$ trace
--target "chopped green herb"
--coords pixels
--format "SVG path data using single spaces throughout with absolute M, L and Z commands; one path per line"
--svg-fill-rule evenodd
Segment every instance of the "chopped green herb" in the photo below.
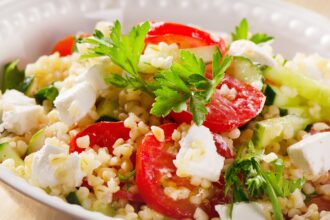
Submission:
M 66 197 L 67 202 L 71 204 L 81 205 L 81 204 L 75 192 L 70 192 Z
M 34 96 L 38 104 L 43 104 L 41 103 L 45 100 L 48 100 L 52 102 L 53 102 L 58 95 L 59 94 L 58 90 L 54 85 L 50 85 L 50 86 L 43 88 L 37 92 Z
M 8 89 L 15 89 L 22 92 L 26 92 L 33 80 L 33 78 L 29 77 L 25 77 L 25 71 L 23 70 L 19 70 L 17 66 L 17 65 L 19 61 L 18 60 L 14 60 L 4 66 L 2 82 L 1 89 L 2 92 L 4 92 Z
M 235 32 L 232 32 L 232 39 L 233 41 L 240 40 L 249 40 L 257 44 L 263 43 L 269 41 L 273 39 L 273 37 L 263 33 L 257 33 L 253 34 L 249 39 L 249 26 L 248 22 L 246 18 L 243 18 L 238 26 L 235 27 Z
M 304 183 L 304 179 L 290 180 L 285 180 L 283 172 L 284 167 L 282 159 L 278 159 L 273 162 L 274 170 L 272 171 L 265 171 L 260 167 L 261 154 L 256 151 L 251 141 L 250 143 L 240 148 L 236 159 L 232 165 L 226 170 L 225 177 L 226 184 L 225 189 L 225 194 L 232 193 L 232 203 L 244 201 L 248 201 L 261 196 L 264 195 L 268 197 L 272 203 L 274 216 L 276 220 L 282 220 L 283 217 L 280 205 L 277 197 L 286 197 L 296 189 L 301 189 Z
M 286 109 L 280 108 L 279 111 L 281 117 L 288 115 L 288 109 Z

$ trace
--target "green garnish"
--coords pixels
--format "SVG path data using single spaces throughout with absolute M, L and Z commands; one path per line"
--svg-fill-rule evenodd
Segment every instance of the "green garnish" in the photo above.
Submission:
M 71 204 L 81 205 L 81 204 L 75 192 L 70 192 L 66 197 L 67 202 Z
M 273 37 L 263 33 L 256 33 L 254 34 L 249 38 L 248 34 L 249 30 L 249 26 L 248 22 L 246 18 L 243 18 L 238 26 L 235 27 L 235 31 L 231 33 L 233 42 L 234 41 L 243 39 L 248 40 L 249 40 L 257 44 L 263 43 L 269 41 L 273 39 Z
M 48 100 L 52 102 L 53 102 L 58 95 L 59 93 L 58 89 L 53 85 L 48 85 L 50 86 L 40 89 L 34 96 L 38 104 L 43 104 L 41 103 L 45 100 Z
M 268 197 L 272 204 L 274 216 L 276 220 L 283 220 L 282 211 L 277 197 L 288 197 L 295 189 L 301 189 L 304 183 L 304 179 L 290 180 L 286 180 L 283 175 L 284 164 L 282 160 L 278 159 L 273 162 L 274 167 L 273 171 L 265 171 L 260 167 L 261 154 L 256 151 L 251 141 L 247 146 L 242 146 L 239 150 L 237 157 L 233 164 L 226 170 L 225 177 L 226 184 L 225 191 L 227 195 L 230 191 L 232 194 L 232 203 L 252 200 L 256 198 L 259 198 L 264 195 Z M 229 214 L 231 215 L 232 211 L 231 209 Z
M 17 65 L 19 61 L 18 60 L 14 60 L 4 66 L 3 76 L 2 80 L 1 91 L 4 92 L 8 89 L 14 89 L 23 92 L 23 93 L 27 91 L 33 80 L 33 78 L 31 77 L 25 77 L 25 71 L 23 70 L 19 70 L 17 66 Z
M 131 87 L 131 88 L 144 90 L 146 92 L 150 93 L 150 91 L 147 87 L 146 82 L 143 80 L 138 71 L 138 65 L 141 54 L 144 48 L 144 40 L 150 28 L 149 21 L 137 26 L 134 26 L 131 30 L 128 35 L 121 35 L 121 26 L 120 21 L 116 20 L 109 36 L 104 36 L 103 33 L 98 30 L 96 30 L 94 34 L 91 38 L 87 38 L 81 39 L 81 42 L 89 43 L 95 46 L 86 54 L 82 55 L 82 58 L 87 58 L 101 56 L 106 56 L 110 57 L 113 62 L 124 70 L 127 73 L 123 76 L 117 74 L 113 74 L 109 77 L 106 78 L 106 81 L 118 87 Z
M 223 57 L 218 49 L 213 56 L 212 67 L 212 80 L 205 78 L 205 65 L 202 59 L 197 59 L 195 55 L 187 51 L 181 51 L 180 57 L 182 62 L 173 64 L 169 70 L 164 70 L 156 77 L 156 81 L 152 87 L 158 87 L 155 91 L 156 98 L 151 110 L 151 113 L 159 117 L 168 115 L 171 111 L 180 112 L 187 108 L 186 103 L 189 103 L 189 109 L 193 116 L 193 120 L 197 125 L 201 125 L 204 120 L 207 113 L 206 105 L 210 102 L 212 96 L 216 88 L 221 82 L 224 77 L 225 70 L 229 67 L 233 57 L 227 56 Z
M 224 76 L 224 72 L 230 65 L 232 58 L 227 55 L 224 58 L 218 49 L 213 56 L 212 69 L 212 80 L 205 78 L 205 64 L 202 59 L 198 59 L 195 55 L 187 51 L 181 51 L 180 58 L 181 62 L 172 65 L 169 70 L 164 70 L 154 77 L 154 82 L 146 82 L 138 71 L 138 65 L 140 57 L 144 47 L 144 40 L 151 25 L 147 22 L 132 28 L 128 35 L 122 35 L 120 21 L 116 21 L 109 36 L 107 37 L 97 30 L 91 38 L 83 39 L 80 41 L 94 45 L 87 54 L 81 55 L 84 58 L 99 56 L 109 56 L 111 60 L 125 71 L 124 75 L 116 74 L 112 74 L 104 80 L 117 87 L 138 89 L 146 92 L 156 98 L 151 109 L 151 114 L 159 117 L 168 115 L 171 111 L 180 112 L 186 109 L 189 102 L 189 109 L 193 116 L 194 122 L 199 126 L 205 119 L 207 112 L 205 105 L 209 103 L 216 88 L 221 82 Z

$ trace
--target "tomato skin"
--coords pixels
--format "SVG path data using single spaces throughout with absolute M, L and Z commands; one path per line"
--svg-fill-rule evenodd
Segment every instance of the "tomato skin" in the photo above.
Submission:
M 78 152 L 79 153 L 85 150 L 83 149 L 78 147 L 76 140 L 80 137 L 84 137 L 82 136 L 88 135 L 90 140 L 90 146 L 93 147 L 107 147 L 110 153 L 112 152 L 112 147 L 116 140 L 120 138 L 124 139 L 125 141 L 129 139 L 129 135 L 130 129 L 129 129 L 125 127 L 123 122 L 99 122 L 91 125 L 82 131 L 77 134 L 76 136 L 71 139 L 70 144 L 70 153 L 74 152 Z
M 212 45 L 218 45 L 222 54 L 226 54 L 226 46 L 224 40 L 220 38 L 216 39 L 206 32 L 193 27 L 188 26 L 186 25 L 168 22 L 162 23 L 164 22 L 151 22 L 151 28 L 145 40 L 145 44 L 157 44 L 160 42 L 165 42 L 168 44 L 177 43 L 181 49 L 198 47 Z
M 169 170 L 170 174 L 178 180 L 183 181 L 178 185 L 191 187 L 188 179 L 176 177 L 176 169 L 173 163 L 173 159 L 175 159 L 175 155 L 167 153 L 164 149 L 166 145 L 171 143 L 171 135 L 177 126 L 176 124 L 167 124 L 160 126 L 164 131 L 165 135 L 165 142 L 159 142 L 151 133 L 146 135 L 137 151 L 136 176 L 136 182 L 141 196 L 148 206 L 161 213 L 167 216 L 178 219 L 181 218 L 188 218 L 193 216 L 196 206 L 190 203 L 188 199 L 176 200 L 176 201 L 165 195 L 161 180 L 162 176 L 161 170 Z
M 51 52 L 52 54 L 56 52 L 58 52 L 59 53 L 61 57 L 67 56 L 72 54 L 73 52 L 76 39 L 76 36 L 74 35 L 69 35 L 65 37 L 57 42 L 53 48 Z M 90 35 L 85 33 L 83 34 L 78 35 L 78 37 L 83 38 L 90 36 Z
M 219 89 L 214 93 L 210 103 L 207 107 L 208 107 L 208 112 L 206 116 L 206 119 L 203 125 L 209 128 L 212 132 L 217 133 L 221 133 L 230 131 L 234 129 L 243 125 L 259 114 L 264 104 L 265 100 L 265 96 L 258 90 L 253 87 L 230 76 L 225 76 L 221 84 L 218 88 L 224 85 L 228 85 L 229 89 L 234 88 L 237 92 L 236 98 L 230 101 L 221 95 Z M 190 112 L 182 112 L 178 113 L 172 112 L 169 116 L 179 123 L 185 122 L 186 123 L 190 123 L 192 119 L 192 116 Z

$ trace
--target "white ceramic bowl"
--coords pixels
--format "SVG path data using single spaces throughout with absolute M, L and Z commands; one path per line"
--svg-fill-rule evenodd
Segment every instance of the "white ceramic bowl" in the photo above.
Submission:
M 0 0 L 0 65 L 17 58 L 22 60 L 22 65 L 33 61 L 42 54 L 47 54 L 55 41 L 68 34 L 80 31 L 91 32 L 94 25 L 98 20 L 112 20 L 117 18 L 123 21 L 125 28 L 144 20 L 171 21 L 193 24 L 212 30 L 230 32 L 243 16 L 248 18 L 252 31 L 265 32 L 275 37 L 276 41 L 274 45 L 275 50 L 291 58 L 296 52 L 315 53 L 330 57 L 330 22 L 326 19 L 309 11 L 278 0 L 259 1 L 255 0 L 156 0 L 26 0 L 22 1 Z M 22 204 L 28 211 L 43 214 L 48 213 L 48 219 L 71 219 L 75 218 L 86 219 L 112 219 L 97 213 L 89 212 L 78 206 L 68 204 L 55 197 L 49 196 L 41 190 L 31 186 L 2 168 L 0 172 L 0 179 L 6 187 L 12 197 Z M 55 207 L 59 212 L 54 211 Z

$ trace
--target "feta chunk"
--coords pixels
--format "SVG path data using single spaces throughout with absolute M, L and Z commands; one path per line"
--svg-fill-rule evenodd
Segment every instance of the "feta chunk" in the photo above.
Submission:
M 79 76 L 78 76 L 76 80 L 78 83 L 83 82 L 89 82 L 93 86 L 96 91 L 107 89 L 108 87 L 104 80 L 104 74 L 105 70 L 104 65 L 100 64 L 98 64 L 93 66 Z
M 208 128 L 204 126 L 200 126 L 192 125 L 189 129 L 186 135 L 180 142 L 180 149 L 177 155 L 175 160 L 173 162 L 177 169 L 177 175 L 181 177 L 198 177 L 206 179 L 212 181 L 218 181 L 224 164 L 224 157 L 218 154 L 214 140 L 212 134 Z
M 7 90 L 1 98 L 1 114 L 2 119 L 1 130 L 6 129 L 11 132 L 21 135 L 29 131 L 34 128 L 38 128 L 40 123 L 45 117 L 44 111 L 42 107 L 36 104 L 35 100 L 31 98 L 26 96 L 22 93 L 16 90 Z
M 216 205 L 215 208 L 218 213 L 221 220 L 245 220 L 249 219 L 258 220 L 265 220 L 266 218 L 262 205 L 256 202 L 251 202 L 247 203 L 243 202 L 238 202 L 240 203 L 235 203 L 233 207 L 232 218 L 229 218 L 228 213 L 228 211 L 229 205 Z
M 56 169 L 50 165 L 49 160 L 49 156 L 55 154 L 66 153 L 66 149 L 46 144 L 40 150 L 36 152 L 33 158 L 32 165 L 31 180 L 39 184 L 43 188 L 56 186 L 58 183 L 58 181 L 55 175 Z
M 291 145 L 288 149 L 288 154 L 294 165 L 302 169 L 310 172 L 314 175 L 330 170 L 330 162 L 329 158 L 330 152 L 330 132 L 322 132 L 324 133 L 319 133 L 305 138 L 297 143 Z
M 3 123 L 2 124 L 3 128 L 18 135 L 21 135 L 29 131 L 34 128 L 38 128 L 41 120 L 41 115 L 45 115 L 42 107 L 37 105 L 31 105 L 29 106 L 16 106 L 11 109 L 13 110 L 5 111 L 3 112 L 2 119 Z
M 77 187 L 81 185 L 83 179 L 86 175 L 82 171 L 80 165 L 80 159 L 78 153 L 68 154 L 68 150 L 64 148 L 54 146 L 49 144 L 45 144 L 41 150 L 37 151 L 33 157 L 32 166 L 31 179 L 41 187 L 45 188 L 48 187 L 53 187 L 62 184 L 68 187 Z
M 88 82 L 82 82 L 67 90 L 62 90 L 55 100 L 54 104 L 58 111 L 59 112 L 60 120 L 64 122 L 69 125 L 71 125 L 77 122 L 85 116 L 91 110 L 95 103 L 96 99 L 96 91 L 92 85 Z
M 247 40 L 237 40 L 239 41 L 234 41 L 230 46 L 229 52 L 228 53 L 233 56 L 242 56 L 247 58 L 254 62 L 272 67 L 275 67 L 277 64 L 275 60 L 273 58 L 271 53 L 267 50 L 259 45 L 258 45 L 251 41 Z

